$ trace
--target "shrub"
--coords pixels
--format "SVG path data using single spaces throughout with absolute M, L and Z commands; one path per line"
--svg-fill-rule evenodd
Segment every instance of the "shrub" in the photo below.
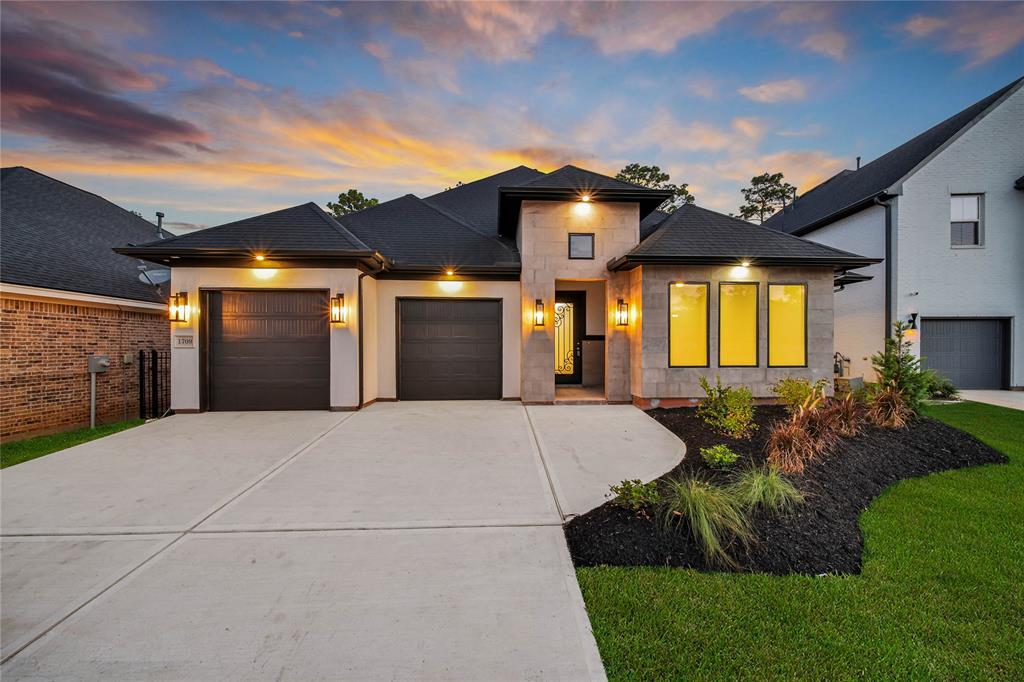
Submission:
M 830 416 L 838 436 L 846 438 L 855 436 L 860 432 L 864 416 L 864 411 L 861 404 L 852 393 L 848 393 L 842 398 L 829 400 L 821 410 Z
M 905 335 L 909 328 L 905 322 L 899 321 L 893 324 L 893 335 L 885 340 L 884 350 L 872 357 L 872 363 L 878 378 L 872 397 L 878 393 L 895 391 L 901 394 L 905 404 L 915 414 L 919 412 L 924 400 L 928 397 L 928 388 L 930 381 L 929 373 L 921 367 L 920 360 L 911 353 L 911 343 L 905 340 Z
M 773 513 L 781 513 L 790 511 L 796 506 L 804 501 L 804 497 L 797 489 L 775 466 L 749 468 L 739 474 L 729 489 L 731 493 L 742 506 L 747 509 L 762 507 Z
M 610 485 L 610 491 L 615 496 L 614 503 L 633 512 L 640 512 L 647 508 L 656 506 L 660 501 L 661 497 L 657 487 L 657 481 L 645 483 L 638 479 L 624 480 L 618 485 Z
M 884 387 L 875 391 L 871 399 L 867 412 L 868 420 L 879 426 L 887 428 L 904 428 L 913 416 L 914 412 L 904 395 L 893 382 Z
M 951 381 L 939 374 L 933 370 L 924 370 L 927 376 L 927 392 L 929 398 L 937 400 L 959 400 L 959 390 Z
M 730 387 L 721 385 L 720 378 L 716 376 L 716 384 L 713 388 L 703 375 L 700 379 L 700 384 L 708 396 L 698 405 L 697 413 L 705 423 L 720 433 L 736 438 L 747 437 L 756 427 L 753 421 L 754 413 L 753 398 L 749 389 L 745 387 Z
M 813 384 L 805 379 L 788 377 L 777 382 L 772 388 L 773 392 L 783 403 L 789 412 L 794 413 L 804 404 L 810 396 L 823 395 L 827 383 L 826 379 L 820 379 Z
M 709 563 L 719 563 L 732 566 L 736 565 L 726 549 L 737 540 L 747 545 L 752 536 L 746 514 L 734 496 L 726 489 L 716 486 L 705 478 L 693 477 L 672 480 L 668 483 L 662 506 L 662 515 L 665 528 L 669 530 L 675 529 L 684 523 L 688 526 L 691 534 Z
M 739 455 L 723 444 L 719 444 L 711 447 L 704 447 L 700 449 L 701 456 L 705 463 L 712 467 L 719 468 L 725 468 L 737 461 Z

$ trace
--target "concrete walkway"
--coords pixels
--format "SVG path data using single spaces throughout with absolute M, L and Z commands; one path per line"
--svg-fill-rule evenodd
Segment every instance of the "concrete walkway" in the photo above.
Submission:
M 602 679 L 604 675 L 561 529 L 562 518 L 604 502 L 608 485 L 627 477 L 653 478 L 678 463 L 682 443 L 639 410 L 618 406 L 558 406 L 527 409 L 516 403 L 384 403 L 356 413 L 228 413 L 176 416 L 7 469 L 2 474 L 3 679 Z
M 1013 409 L 1024 410 L 1024 391 L 982 390 L 961 390 L 960 395 L 963 400 L 971 401 L 1004 407 Z

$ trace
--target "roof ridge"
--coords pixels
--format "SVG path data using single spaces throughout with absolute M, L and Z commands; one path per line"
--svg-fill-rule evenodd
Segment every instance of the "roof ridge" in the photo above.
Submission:
M 514 253 L 510 247 L 494 235 L 489 235 L 482 232 L 474 227 L 459 216 L 453 215 L 437 206 L 428 200 L 417 197 L 414 195 L 410 194 L 406 196 L 412 197 L 437 213 L 466 229 L 470 231 L 475 235 L 498 244 L 505 250 L 510 253 Z
M 374 251 L 369 246 L 355 235 L 335 218 L 327 213 L 324 209 L 314 202 L 310 201 L 306 205 L 313 207 L 318 216 L 326 222 L 331 227 L 337 231 L 343 236 L 354 244 L 368 251 Z
M 482 182 L 491 178 L 524 168 L 528 170 L 532 170 L 542 174 L 541 176 L 546 175 L 537 169 L 520 164 L 520 165 L 479 178 L 433 193 L 426 198 L 431 198 L 447 192 L 461 189 Z

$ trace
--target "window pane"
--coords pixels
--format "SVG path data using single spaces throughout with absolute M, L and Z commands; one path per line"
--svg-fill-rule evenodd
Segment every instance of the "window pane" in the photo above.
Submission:
M 964 197 L 958 196 L 951 196 L 951 221 L 960 221 L 964 219 L 964 203 L 963 201 Z
M 594 235 L 570 235 L 569 240 L 569 254 L 570 258 L 581 258 L 590 259 L 594 257 Z
M 968 221 L 976 221 L 979 217 L 979 197 L 976 195 L 960 197 L 963 203 L 963 220 Z
M 978 234 L 978 223 L 974 222 L 955 222 L 951 224 L 951 245 L 956 246 L 960 246 L 979 245 Z
M 806 286 L 801 284 L 793 285 L 775 285 L 769 284 L 769 328 L 768 339 L 769 367 L 806 366 Z
M 720 285 L 719 366 L 757 366 L 757 285 L 752 283 L 724 284 Z
M 674 366 L 708 366 L 708 360 L 708 284 L 693 284 L 675 283 L 670 285 L 669 297 L 670 311 L 669 342 L 669 365 Z

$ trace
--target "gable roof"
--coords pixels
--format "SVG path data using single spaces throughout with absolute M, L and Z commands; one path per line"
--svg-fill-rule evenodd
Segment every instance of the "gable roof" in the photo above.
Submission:
M 127 243 L 153 240 L 160 233 L 154 224 L 97 195 L 24 167 L 10 167 L 0 170 L 0 205 L 0 280 L 6 283 L 156 303 L 166 302 L 166 292 L 153 285 L 140 281 L 139 261 L 113 252 L 113 247 Z
M 1020 78 L 855 171 L 844 170 L 801 196 L 794 202 L 765 221 L 765 225 L 773 229 L 794 234 L 805 234 L 871 204 L 874 199 L 893 187 L 963 130 L 985 114 L 995 105 L 1022 85 L 1024 78 Z
M 512 185 L 519 185 L 543 176 L 543 172 L 524 166 L 518 167 L 458 186 L 427 197 L 424 201 L 461 217 L 464 221 L 485 234 L 497 235 L 499 196 L 498 189 L 503 186 Z
M 510 268 L 519 271 L 519 254 L 513 245 L 494 236 L 483 234 L 457 216 L 413 195 L 409 194 L 345 216 L 340 219 L 346 227 L 360 239 L 388 257 L 395 269 L 426 267 L 454 267 L 464 272 L 473 268 Z
M 570 165 L 567 165 L 516 186 L 526 188 L 570 189 L 580 192 L 620 191 L 641 190 L 647 191 L 651 188 L 633 183 L 622 181 L 612 177 Z
M 654 210 L 640 221 L 640 240 L 641 242 L 655 232 L 657 228 L 671 213 L 658 210 Z
M 642 264 L 683 264 L 687 263 L 736 264 L 741 260 L 749 259 L 753 264 L 772 265 L 814 265 L 831 266 L 837 269 L 851 269 L 865 266 L 878 261 L 780 232 L 690 204 L 685 204 L 666 217 L 649 237 L 625 255 L 608 263 L 611 270 L 630 269 Z

